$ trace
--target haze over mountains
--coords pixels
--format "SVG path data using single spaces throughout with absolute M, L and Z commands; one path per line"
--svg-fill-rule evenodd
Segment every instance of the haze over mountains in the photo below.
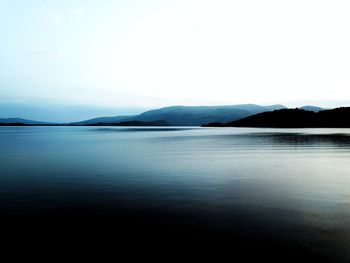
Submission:
M 241 105 L 217 106 L 174 106 L 161 108 L 144 112 L 138 115 L 130 116 L 102 117 L 88 120 L 76 123 L 74 124 L 82 125 L 86 125 L 98 123 L 113 123 L 129 121 L 140 121 L 147 122 L 165 120 L 170 126 L 199 126 L 205 123 L 216 121 L 223 122 L 233 121 L 259 113 L 273 110 L 286 108 L 285 106 L 281 105 L 262 106 L 253 104 L 243 104 Z
M 253 104 L 241 104 L 239 105 L 215 106 L 172 106 L 146 111 L 140 114 L 134 115 L 125 115 L 110 117 L 99 117 L 78 122 L 65 123 L 65 125 L 118 125 L 116 126 L 130 125 L 134 123 L 140 126 L 142 125 L 147 126 L 153 123 L 174 126 L 199 126 L 205 124 L 216 122 L 217 123 L 225 123 L 234 122 L 256 114 L 278 110 L 287 109 L 285 106 L 279 104 L 275 105 L 264 106 Z M 21 118 L 6 118 L 0 119 L 1 124 L 22 123 L 28 125 L 49 125 L 54 123 L 30 120 Z M 304 106 L 299 109 L 309 110 L 307 111 L 318 112 L 324 109 L 314 106 Z
M 31 120 L 20 118 L 0 118 L 0 124 L 16 124 L 14 123 L 21 124 L 33 125 L 40 124 L 50 124 L 47 122 L 43 122 L 39 121 Z
M 151 108 L 138 107 L 100 106 L 87 105 L 57 104 L 49 101 L 36 104 L 32 102 L 22 103 L 6 102 L 0 101 L 0 118 L 20 118 L 30 120 L 36 120 L 44 122 L 63 123 L 67 123 L 76 122 L 89 119 L 98 116 L 115 116 L 116 114 L 121 115 L 132 115 L 139 114 Z

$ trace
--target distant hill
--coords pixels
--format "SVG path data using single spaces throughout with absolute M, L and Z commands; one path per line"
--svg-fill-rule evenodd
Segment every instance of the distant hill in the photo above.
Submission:
M 85 126 L 169 126 L 169 124 L 165 121 L 160 120 L 158 121 L 147 122 L 137 121 L 129 121 L 114 123 L 103 123 L 103 122 L 92 124 L 85 124 Z
M 173 106 L 147 111 L 137 115 L 106 117 L 101 117 L 90 119 L 84 121 L 64 124 L 58 124 L 31 120 L 20 118 L 0 118 L 0 125 L 7 125 L 72 125 L 115 125 L 119 123 L 123 123 L 125 124 L 135 122 L 135 125 L 139 124 L 141 125 L 150 126 L 146 123 L 159 122 L 159 120 L 164 121 L 164 124 L 171 126 L 199 126 L 206 123 L 217 123 L 213 126 L 222 126 L 253 115 L 266 112 L 283 109 L 287 108 L 282 105 L 278 105 L 264 106 L 252 104 L 242 104 L 240 105 L 212 106 Z M 314 106 L 305 106 L 298 109 L 301 109 L 315 112 L 319 112 L 323 110 L 322 108 Z
M 253 115 L 253 114 L 285 108 L 285 106 L 281 105 L 262 106 L 253 104 L 243 104 L 241 105 L 217 106 L 173 106 L 147 111 L 138 115 L 130 116 L 102 117 L 75 123 L 72 125 L 81 125 L 101 123 L 112 123 L 130 121 L 136 121 L 149 122 L 163 120 L 172 126 L 199 126 L 204 123 L 215 122 L 226 122 L 233 121 Z
M 116 123 L 124 121 L 128 121 L 132 119 L 133 119 L 134 116 L 117 116 L 113 117 L 99 117 L 87 120 L 84 121 L 71 123 L 73 125 L 87 125 L 101 123 Z
M 137 115 L 151 108 L 137 107 L 129 107 L 107 106 L 99 106 L 75 104 L 57 104 L 53 102 L 48 103 L 44 101 L 33 104 L 29 102 L 25 103 L 5 102 L 0 99 L 0 118 L 22 118 L 30 120 L 39 120 L 43 122 L 58 123 L 65 123 L 78 122 L 82 120 L 85 120 L 100 116 L 116 116 L 116 113 L 121 116 L 126 115 Z
M 16 125 L 23 124 L 31 125 L 42 124 L 50 124 L 46 122 L 43 122 L 31 120 L 19 118 L 0 118 L 0 124 L 18 124 Z
M 343 108 L 345 107 L 331 110 L 326 110 L 317 112 L 302 110 L 304 109 L 287 109 L 277 110 L 270 112 L 266 112 L 247 117 L 237 121 L 225 123 L 212 123 L 203 126 L 208 127 L 260 127 L 283 128 L 350 128 L 350 107 Z
M 301 107 L 298 109 L 302 109 L 304 110 L 318 112 L 326 109 L 320 107 L 308 105 L 306 106 Z

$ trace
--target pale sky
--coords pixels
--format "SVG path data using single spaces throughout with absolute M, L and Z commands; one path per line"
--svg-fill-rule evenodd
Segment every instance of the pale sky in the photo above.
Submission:
M 142 1 L 124 0 L 74 0 L 46 1 L 0 0 L 0 101 L 23 103 L 46 103 L 116 107 L 153 107 L 171 105 L 208 105 L 250 103 L 264 104 L 310 102 L 350 101 L 350 0 L 319 1 L 315 0 L 188 0 L 160 1 L 146 0 Z

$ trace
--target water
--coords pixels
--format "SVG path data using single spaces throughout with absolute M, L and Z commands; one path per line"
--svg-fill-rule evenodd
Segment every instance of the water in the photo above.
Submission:
M 239 128 L 202 128 L 62 127 L 0 127 L 0 213 L 2 222 L 40 222 L 40 227 L 46 222 L 64 222 L 64 229 L 86 227 L 85 222 L 91 232 L 97 224 L 108 233 L 117 233 L 125 240 L 131 237 L 138 240 L 153 242 L 157 240 L 203 242 L 213 245 L 212 241 L 245 249 L 270 251 L 286 251 L 292 255 L 307 255 L 311 257 L 343 262 L 349 261 L 350 226 L 350 129 L 261 129 Z M 20 231 L 26 231 L 29 226 L 24 224 Z M 47 224 L 44 229 L 51 229 L 52 225 Z

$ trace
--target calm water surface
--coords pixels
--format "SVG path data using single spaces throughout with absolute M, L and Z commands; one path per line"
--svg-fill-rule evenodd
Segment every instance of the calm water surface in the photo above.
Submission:
M 300 249 L 333 261 L 349 261 L 350 233 L 350 129 L 261 129 L 239 128 L 174 128 L 84 127 L 0 127 L 0 213 L 3 218 L 63 218 L 109 218 L 124 229 L 133 229 L 135 233 L 152 233 L 186 239 L 201 240 L 214 238 L 229 243 L 246 242 L 283 244 L 292 249 Z

